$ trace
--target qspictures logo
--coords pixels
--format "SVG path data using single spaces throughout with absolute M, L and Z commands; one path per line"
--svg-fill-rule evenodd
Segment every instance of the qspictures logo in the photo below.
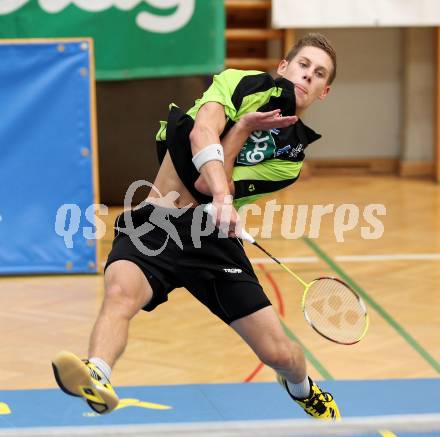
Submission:
M 323 220 L 331 221 L 331 226 L 336 242 L 344 243 L 347 232 L 357 232 L 360 238 L 366 240 L 375 240 L 381 238 L 385 229 L 380 217 L 387 214 L 385 204 L 371 204 L 360 206 L 354 204 L 298 205 L 278 204 L 274 199 L 261 206 L 254 204 L 243 205 L 238 211 L 241 218 L 241 226 L 255 238 L 271 238 L 273 230 L 280 225 L 281 236 L 285 239 L 297 239 L 307 235 L 311 239 L 320 237 Z M 173 191 L 163 195 L 152 183 L 141 180 L 133 183 L 127 191 L 124 200 L 124 210 L 115 225 L 115 232 L 126 234 L 140 252 L 148 256 L 155 256 L 163 252 L 170 239 L 183 250 L 179 226 L 179 218 L 192 207 L 191 237 L 193 246 L 199 248 L 204 237 L 213 234 L 216 228 L 211 220 L 206 220 L 205 204 L 194 207 L 191 203 L 182 208 L 165 208 L 158 205 L 172 205 L 179 197 L 179 193 Z M 91 226 L 80 227 L 82 212 L 79 206 L 74 204 L 63 204 L 58 209 L 55 221 L 55 232 L 64 239 L 66 247 L 70 249 L 74 247 L 74 236 L 81 231 L 85 239 L 97 240 L 105 235 L 105 223 L 96 214 L 96 210 L 107 216 L 108 208 L 104 205 L 90 205 L 85 211 L 85 217 Z M 135 223 L 131 212 L 147 204 L 145 202 L 137 206 L 133 206 L 133 198 L 136 190 L 144 186 L 152 189 L 156 194 L 155 204 L 150 204 L 148 217 L 141 223 Z M 145 243 L 148 239 L 148 234 L 157 228 L 165 232 L 166 237 L 161 247 L 151 249 Z M 250 215 L 260 217 L 261 227 L 248 227 L 246 223 Z M 218 232 L 218 238 L 227 238 L 226 233 Z M 222 217 L 222 223 L 228 223 L 228 217 Z M 327 223 L 326 234 L 329 232 Z

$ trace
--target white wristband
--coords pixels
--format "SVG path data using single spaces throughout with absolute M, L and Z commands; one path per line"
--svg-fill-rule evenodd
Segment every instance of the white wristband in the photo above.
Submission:
M 224 157 L 223 148 L 221 144 L 212 144 L 207 146 L 202 150 L 193 156 L 192 161 L 198 172 L 200 172 L 201 167 L 206 163 L 210 161 L 216 160 L 221 161 L 224 165 Z

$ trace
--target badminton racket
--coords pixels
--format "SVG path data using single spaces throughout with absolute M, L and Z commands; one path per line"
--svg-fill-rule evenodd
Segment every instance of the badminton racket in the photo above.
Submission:
M 286 272 L 293 277 L 302 285 L 304 289 L 301 301 L 301 307 L 305 320 L 316 332 L 325 338 L 338 344 L 347 345 L 356 344 L 365 337 L 369 326 L 369 318 L 366 305 L 361 298 L 349 285 L 339 278 L 329 277 L 319 277 L 310 282 L 306 282 L 298 275 L 258 243 L 246 230 L 242 229 L 240 233 L 241 238 L 257 247 L 274 261 Z M 208 214 L 212 214 L 213 208 L 212 204 L 207 204 L 205 210 Z

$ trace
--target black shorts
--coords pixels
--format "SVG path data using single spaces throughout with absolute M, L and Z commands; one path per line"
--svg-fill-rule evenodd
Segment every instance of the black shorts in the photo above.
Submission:
M 227 324 L 252 313 L 271 304 L 258 281 L 253 269 L 239 239 L 220 237 L 217 228 L 209 235 L 198 236 L 198 230 L 211 226 L 209 217 L 201 208 L 177 209 L 165 208 L 146 203 L 143 207 L 123 213 L 115 220 L 115 238 L 105 268 L 117 260 L 128 260 L 134 263 L 143 271 L 153 290 L 152 300 L 142 309 L 149 311 L 168 300 L 168 294 L 175 288 L 184 287 L 195 297 Z

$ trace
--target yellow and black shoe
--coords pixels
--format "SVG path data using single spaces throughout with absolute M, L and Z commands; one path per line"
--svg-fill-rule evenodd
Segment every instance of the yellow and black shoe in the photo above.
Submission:
M 316 385 L 309 376 L 309 379 L 311 390 L 309 397 L 302 399 L 294 397 L 290 392 L 285 378 L 281 375 L 277 373 L 277 380 L 285 389 L 289 395 L 297 404 L 301 406 L 306 413 L 318 419 L 339 420 L 341 417 L 338 406 L 330 393 L 322 391 L 318 385 Z
M 100 414 L 105 414 L 110 412 L 117 407 L 119 400 L 110 382 L 100 370 L 92 363 L 86 360 L 82 360 L 75 355 L 66 351 L 61 351 L 55 358 L 52 363 L 55 379 L 60 388 L 67 394 L 72 396 L 81 397 L 87 402 L 91 409 Z

